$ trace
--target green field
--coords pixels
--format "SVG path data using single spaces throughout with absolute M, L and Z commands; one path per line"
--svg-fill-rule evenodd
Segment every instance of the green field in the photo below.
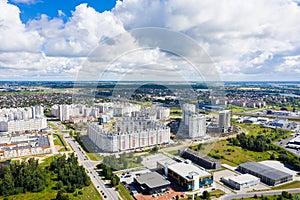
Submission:
M 223 195 L 225 195 L 225 192 L 219 189 L 217 189 L 208 193 L 211 195 L 209 196 L 213 197 L 218 198 Z
M 290 199 L 288 198 L 284 198 L 280 195 L 263 195 L 265 196 L 260 196 L 254 197 L 254 196 L 250 198 L 241 198 L 244 200 L 259 200 L 257 199 L 271 200 L 286 199 Z M 295 193 L 293 194 L 292 195 L 293 199 L 299 199 L 300 193 Z M 239 199 L 235 199 L 233 200 L 237 200 Z M 296 197 L 298 198 L 295 198 Z
M 274 190 L 280 190 L 287 189 L 300 188 L 300 181 L 294 181 L 278 186 L 271 188 Z
M 215 143 L 205 144 L 207 145 L 202 145 L 202 147 L 200 151 L 201 152 L 205 154 L 209 153 L 212 156 L 219 156 L 222 163 L 227 164 L 234 166 L 236 166 L 240 164 L 245 162 L 256 161 L 260 161 L 267 160 L 269 159 L 272 152 L 256 152 L 243 149 L 241 147 L 235 146 L 231 146 L 228 141 L 224 140 L 222 140 Z
M 245 149 L 239 146 L 235 146 L 230 143 L 226 140 L 222 140 L 214 143 L 203 144 L 197 145 L 190 147 L 194 150 L 199 151 L 204 154 L 208 154 L 210 156 L 220 160 L 222 163 L 231 165 L 236 166 L 244 162 L 257 161 L 257 162 L 270 159 L 270 157 L 273 153 L 277 157 L 279 152 L 272 150 L 262 152 L 258 152 Z M 282 138 L 288 138 L 292 132 L 278 129 L 277 130 L 269 128 L 260 127 L 259 125 L 238 124 L 241 128 L 246 134 L 256 136 L 260 134 L 264 135 L 268 135 L 272 141 L 276 141 Z M 170 152 L 171 154 L 176 152 Z
M 55 145 L 61 146 L 62 147 L 59 151 L 59 152 L 66 151 L 68 150 L 66 142 L 65 142 L 63 137 L 61 135 L 57 134 L 53 134 L 54 144 Z
M 179 108 L 170 108 L 170 116 L 175 117 L 181 117 L 182 115 L 182 110 Z
M 134 198 L 130 195 L 130 191 L 126 188 L 124 186 L 122 183 L 119 183 L 118 187 L 120 196 L 121 196 L 123 200 L 134 200 Z
M 86 153 L 89 158 L 94 161 L 102 161 L 103 160 L 103 156 L 98 155 L 100 154 L 94 153 Z
M 51 188 L 55 186 L 55 183 L 52 182 L 46 189 L 41 192 L 37 193 L 29 193 L 29 192 L 21 194 L 9 196 L 6 198 L 9 200 L 51 200 L 55 199 L 57 192 L 58 191 Z M 96 190 L 92 184 L 91 185 L 82 189 L 81 190 L 82 194 L 81 195 L 78 193 L 78 189 L 76 192 L 70 194 L 70 192 L 68 195 L 70 199 L 71 200 L 100 200 L 102 199 L 100 195 Z M 5 198 L 1 196 L 0 195 L 0 200 L 2 200 Z

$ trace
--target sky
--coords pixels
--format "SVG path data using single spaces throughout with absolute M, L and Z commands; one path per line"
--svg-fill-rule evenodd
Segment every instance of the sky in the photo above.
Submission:
M 293 0 L 253 0 L 249 1 L 231 0 L 125 0 L 121 1 L 105 0 L 0 0 L 0 80 L 76 80 L 84 74 L 86 79 L 92 78 L 111 80 L 131 80 L 137 79 L 178 80 L 179 75 L 183 80 L 211 79 L 205 72 L 210 71 L 217 74 L 222 81 L 300 81 L 300 10 L 299 1 Z M 146 27 L 152 27 L 168 30 L 164 32 L 155 31 L 150 36 L 147 29 L 133 35 L 133 31 Z M 91 64 L 91 55 L 97 56 L 97 62 Z M 191 38 L 189 45 L 183 42 L 186 37 Z M 195 71 L 199 72 L 203 76 L 195 79 Z M 158 42 L 154 36 L 158 33 L 162 34 Z M 181 55 L 175 55 L 176 49 L 180 49 Z M 167 47 L 170 51 L 162 51 L 162 47 Z M 194 55 L 205 60 L 193 59 Z M 200 53 L 195 44 L 202 48 Z M 145 44 L 145 37 L 151 41 Z M 210 65 L 202 64 L 207 62 L 208 57 Z M 169 40 L 170 34 L 174 40 Z M 162 41 L 169 41 L 167 45 Z

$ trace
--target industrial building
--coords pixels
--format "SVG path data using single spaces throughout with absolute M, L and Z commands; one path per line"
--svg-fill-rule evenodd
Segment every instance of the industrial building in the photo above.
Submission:
M 272 127 L 279 128 L 286 128 L 288 124 L 288 119 L 274 119 L 271 123 L 270 121 L 268 125 Z
M 286 146 L 290 148 L 299 149 L 300 149 L 300 136 L 298 136 L 294 138 L 289 141 Z
M 171 183 L 162 176 L 156 172 L 149 172 L 147 173 L 139 175 L 141 176 L 135 177 L 133 182 L 136 187 L 141 190 L 143 194 L 152 194 L 164 192 L 169 190 L 170 186 Z
M 159 166 L 163 167 L 163 170 L 168 179 L 173 182 L 180 186 L 185 190 L 189 191 L 196 190 L 203 187 L 210 186 L 213 184 L 213 175 L 212 173 L 193 164 L 190 160 L 185 160 L 187 161 L 176 163 L 171 164 L 165 163 L 166 164 L 160 163 Z
M 221 168 L 221 162 L 220 162 L 217 160 L 206 155 L 200 153 L 191 149 L 187 148 L 184 150 L 183 151 L 181 156 L 186 159 L 188 159 L 200 166 L 205 168 L 208 169 L 217 169 Z
M 222 177 L 221 180 L 223 183 L 231 187 L 232 188 L 239 190 L 244 188 L 248 188 L 256 185 L 260 183 L 260 179 L 259 178 L 249 174 L 244 174 L 240 175 L 227 177 Z
M 260 181 L 267 184 L 272 186 L 289 181 L 293 180 L 293 176 L 292 175 L 274 168 L 264 165 L 260 163 L 254 162 L 248 162 L 241 164 L 238 166 L 238 170 L 243 173 L 248 173 L 260 178 Z

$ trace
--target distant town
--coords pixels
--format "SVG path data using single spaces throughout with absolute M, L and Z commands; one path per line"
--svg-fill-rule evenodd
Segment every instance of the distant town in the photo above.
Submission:
M 158 199 L 242 199 L 262 197 L 297 199 L 300 192 L 300 82 L 226 82 L 221 86 L 194 82 L 189 85 L 173 82 L 152 83 L 130 82 L 119 83 L 115 82 L 99 82 L 95 88 L 95 82 L 15 82 L 8 81 L 0 83 L 0 199 L 21 199 L 21 195 L 28 194 L 32 195 L 47 194 L 53 199 L 81 199 L 81 196 L 90 195 L 90 199 L 135 199 L 139 200 Z M 30 170 L 30 165 L 35 165 L 33 173 L 41 173 L 37 177 L 40 186 L 32 187 L 19 177 L 29 178 L 21 173 Z M 73 165 L 73 170 L 68 168 Z

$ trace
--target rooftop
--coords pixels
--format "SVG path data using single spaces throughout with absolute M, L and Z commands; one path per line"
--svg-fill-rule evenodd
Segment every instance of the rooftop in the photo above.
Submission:
M 183 153 L 184 153 L 186 152 L 195 156 L 211 162 L 221 162 L 217 160 L 206 155 L 200 153 L 191 149 L 187 148 L 186 148 Z
M 162 176 L 156 172 L 147 172 L 149 173 L 142 174 L 138 177 L 135 178 L 138 183 L 142 185 L 142 184 L 146 184 L 149 188 L 154 188 L 170 184 L 171 183 Z
M 241 184 L 251 181 L 258 180 L 260 179 L 252 175 L 248 174 L 241 174 L 243 175 L 234 176 L 226 177 L 226 179 L 228 179 L 229 181 L 229 179 L 237 183 Z
M 254 162 L 245 162 L 247 163 L 240 164 L 241 167 L 246 168 L 258 174 L 260 174 L 273 180 L 278 180 L 286 177 L 291 175 L 287 173 L 271 167 L 264 165 L 260 163 Z
M 169 169 L 181 176 L 188 180 L 190 180 L 190 178 L 189 178 L 191 173 L 196 173 L 201 177 L 209 176 L 212 174 L 202 169 L 191 163 L 181 162 L 180 163 L 176 163 L 168 166 Z

